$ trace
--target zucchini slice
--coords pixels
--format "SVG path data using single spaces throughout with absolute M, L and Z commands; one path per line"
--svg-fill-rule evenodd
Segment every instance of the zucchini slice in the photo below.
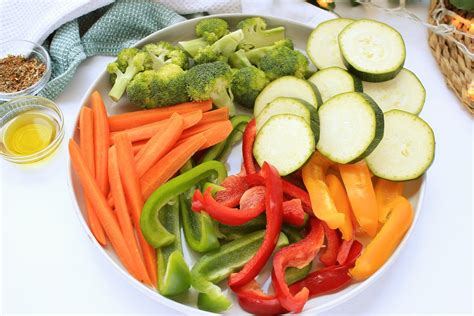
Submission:
M 345 28 L 339 35 L 339 45 L 342 57 L 345 64 L 349 71 L 364 81 L 373 82 L 380 82 L 392 79 L 400 72 L 403 67 L 406 55 L 405 45 L 400 33 L 388 25 L 377 21 L 363 19 L 352 23 Z
M 384 131 L 384 120 L 383 113 L 374 101 L 368 96 L 362 93 L 356 92 L 348 92 L 333 97 L 323 104 L 319 109 L 320 129 L 320 138 L 316 149 L 331 160 L 338 163 L 349 163 L 358 161 L 364 158 L 371 153 L 382 139 Z
M 315 139 L 310 126 L 302 117 L 296 115 L 286 114 L 280 114 L 272 117 L 265 123 L 257 134 L 254 145 L 253 153 L 256 160 L 261 167 L 265 161 L 276 167 L 281 176 L 290 174 L 301 167 L 309 158 L 315 150 Z
M 317 88 L 321 95 L 322 101 L 325 102 L 332 97 L 338 94 L 355 91 L 358 92 L 362 92 L 362 84 L 360 80 L 352 75 L 344 69 L 337 67 L 330 67 L 318 71 L 307 80 L 313 83 Z
M 257 117 L 266 105 L 278 97 L 290 97 L 302 99 L 316 108 L 322 103 L 316 87 L 304 80 L 291 76 L 284 76 L 269 83 L 260 93 L 255 100 L 254 111 L 254 116 Z
M 342 68 L 345 68 L 340 52 L 338 42 L 338 35 L 346 26 L 354 22 L 352 19 L 341 18 L 337 18 L 319 24 L 311 33 L 308 40 L 306 50 L 308 56 L 314 65 L 319 69 L 335 66 Z
M 285 114 L 290 114 L 299 116 L 303 118 L 310 126 L 312 130 L 315 137 L 315 143 L 317 143 L 319 138 L 319 119 L 317 110 L 312 106 L 308 103 L 300 99 L 284 97 L 279 97 L 274 100 L 265 106 L 264 108 L 256 119 L 256 123 L 257 131 L 272 117 L 276 115 Z
M 384 112 L 394 109 L 398 109 L 415 114 L 419 114 L 424 106 L 426 92 L 424 87 L 416 75 L 411 71 L 405 68 L 403 68 L 394 79 L 384 82 L 379 83 L 363 82 L 363 88 L 365 93 L 372 97 Z
M 422 175 L 433 162 L 435 151 L 435 139 L 433 131 L 427 123 L 416 115 L 400 110 L 392 110 L 385 113 L 385 133 L 381 142 L 373 152 L 366 159 L 369 169 L 378 177 L 394 181 L 402 181 L 415 179 Z

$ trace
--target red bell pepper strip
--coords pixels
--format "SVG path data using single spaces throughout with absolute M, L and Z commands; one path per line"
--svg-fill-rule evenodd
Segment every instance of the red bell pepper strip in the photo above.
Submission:
M 265 186 L 266 190 L 265 195 L 265 205 L 267 222 L 264 240 L 258 251 L 252 259 L 246 263 L 242 270 L 237 273 L 230 276 L 229 281 L 230 288 L 243 286 L 255 278 L 269 259 L 276 245 L 281 229 L 283 215 L 282 214 L 283 193 L 282 188 L 281 179 L 277 170 L 272 166 L 265 162 L 262 167 L 262 171 L 265 181 Z
M 284 180 L 282 181 L 283 185 L 283 190 L 285 194 L 286 195 L 292 198 L 300 199 L 303 204 L 305 210 L 308 214 L 313 215 L 314 215 L 312 210 L 311 203 L 309 195 L 306 191 L 295 185 L 287 181 Z
M 309 215 L 314 216 L 311 206 L 310 198 L 308 193 L 304 190 L 293 184 L 283 179 L 282 178 L 282 182 L 283 190 L 284 194 L 291 199 L 300 199 L 303 205 L 303 208 Z M 246 180 L 249 186 L 254 186 L 263 185 L 264 180 L 262 176 L 258 173 L 254 173 L 246 176 Z
M 324 221 L 322 223 L 325 233 L 327 244 L 326 242 L 326 247 L 320 255 L 319 260 L 327 267 L 332 266 L 336 264 L 338 252 L 340 247 L 340 237 L 338 234 L 337 230 L 331 229 Z
M 306 265 L 313 260 L 318 251 L 322 245 L 324 240 L 324 230 L 320 222 L 316 218 L 311 218 L 309 222 L 310 226 L 310 230 L 305 238 L 282 249 L 276 253 L 273 260 L 272 283 L 279 301 L 284 308 L 291 312 L 300 312 L 303 308 L 309 296 L 309 289 L 303 288 L 295 294 L 291 293 L 288 285 L 285 280 L 285 270 L 289 267 L 296 267 L 300 268 Z
M 256 133 L 256 120 L 252 119 L 247 125 L 244 131 L 242 143 L 243 157 L 243 161 L 245 169 L 247 175 L 254 174 L 257 172 L 253 156 L 253 146 L 255 141 Z
M 288 224 L 298 226 L 300 226 L 304 225 L 305 221 L 305 213 L 302 206 L 301 200 L 297 199 L 291 199 L 293 200 L 285 201 L 283 203 L 283 221 Z
M 349 240 L 342 240 L 342 242 L 339 248 L 337 255 L 337 263 L 341 265 L 346 263 L 347 259 L 348 259 L 349 253 L 355 240 L 353 239 Z
M 221 191 L 220 191 L 215 194 L 215 200 L 224 206 L 230 207 L 234 207 L 238 206 L 241 198 L 244 193 L 249 187 L 245 178 L 245 177 L 237 175 L 232 175 L 224 179 L 220 185 L 226 189 Z
M 346 263 L 342 265 L 333 266 L 321 269 L 311 273 L 304 279 L 293 284 L 290 288 L 291 292 L 298 292 L 305 288 L 309 290 L 309 297 L 313 297 L 335 292 L 336 292 L 348 286 L 352 281 L 349 271 L 354 265 L 356 259 L 360 256 L 362 249 L 362 244 L 355 240 L 349 252 Z
M 231 226 L 236 226 L 244 224 L 261 214 L 265 209 L 265 205 L 256 205 L 250 209 L 241 210 L 224 206 L 217 202 L 213 197 L 210 189 L 205 191 L 204 195 L 198 190 L 196 190 L 193 196 L 192 206 L 192 210 L 197 212 L 206 211 L 212 218 L 220 223 Z
M 283 215 L 283 222 L 291 225 L 300 226 L 304 225 L 305 221 L 305 214 L 304 210 L 302 206 L 301 200 L 297 199 L 293 199 L 288 201 L 284 201 L 282 205 Z M 245 191 L 240 200 L 240 209 L 242 210 L 261 205 L 262 208 L 264 208 L 265 200 L 265 192 L 266 190 L 264 186 L 255 186 Z
M 286 313 L 287 311 L 283 308 L 278 300 L 275 295 L 270 295 L 263 293 L 260 285 L 256 280 L 252 280 L 249 283 L 239 288 L 234 289 L 234 293 L 236 294 L 238 298 L 239 304 L 244 310 L 250 313 L 260 315 L 272 315 Z
M 309 297 L 314 297 L 337 291 L 342 289 L 351 283 L 351 279 L 347 272 L 354 264 L 356 259 L 360 256 L 362 249 L 362 244 L 355 240 L 348 253 L 347 260 L 343 265 L 329 267 L 313 272 L 304 279 L 294 284 L 289 287 L 291 293 L 296 294 L 302 289 L 306 287 L 309 291 Z M 259 284 L 254 279 L 250 283 L 240 288 L 234 289 L 235 294 L 237 295 L 240 306 L 247 312 L 255 314 L 280 314 L 288 312 L 281 306 L 279 301 L 275 295 L 269 295 L 263 293 Z

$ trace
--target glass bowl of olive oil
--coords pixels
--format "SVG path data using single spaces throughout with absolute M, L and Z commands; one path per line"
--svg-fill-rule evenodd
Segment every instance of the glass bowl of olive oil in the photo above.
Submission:
M 52 155 L 59 146 L 64 136 L 64 118 L 61 110 L 55 103 L 48 99 L 42 97 L 32 96 L 22 96 L 14 99 L 0 106 L 0 153 L 3 158 L 14 163 L 33 163 Z

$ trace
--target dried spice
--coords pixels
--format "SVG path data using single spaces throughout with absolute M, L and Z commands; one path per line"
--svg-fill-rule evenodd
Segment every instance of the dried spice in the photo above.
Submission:
M 0 92 L 9 93 L 21 91 L 35 84 L 43 75 L 46 70 L 46 65 L 36 58 L 29 58 L 19 55 L 9 55 L 6 57 L 0 59 Z

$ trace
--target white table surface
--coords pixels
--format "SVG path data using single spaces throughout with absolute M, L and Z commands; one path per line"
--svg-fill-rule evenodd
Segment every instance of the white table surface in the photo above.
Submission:
M 356 18 L 367 17 L 382 20 L 396 27 L 402 34 L 407 44 L 407 56 L 415 56 L 407 66 L 419 76 L 427 91 L 426 103 L 421 115 L 434 129 L 436 136 L 436 158 L 428 174 L 428 183 L 421 215 L 408 244 L 390 270 L 363 293 L 325 314 L 426 313 L 472 313 L 472 275 L 473 147 L 473 120 L 446 85 L 428 46 L 426 30 L 410 21 L 391 17 L 373 10 L 338 3 L 337 12 L 343 16 Z M 93 313 L 132 314 L 151 313 L 165 315 L 177 313 L 144 296 L 117 273 L 99 253 L 88 239 L 73 209 L 67 181 L 67 153 L 65 141 L 57 155 L 49 161 L 35 167 L 22 167 L 1 161 L 1 251 L 2 314 L 25 313 Z M 66 118 L 67 139 L 70 134 L 79 106 L 79 101 L 88 87 L 111 59 L 107 57 L 94 57 L 82 63 L 73 81 L 56 101 L 61 106 Z M 410 6 L 420 17 L 427 17 L 427 0 Z

